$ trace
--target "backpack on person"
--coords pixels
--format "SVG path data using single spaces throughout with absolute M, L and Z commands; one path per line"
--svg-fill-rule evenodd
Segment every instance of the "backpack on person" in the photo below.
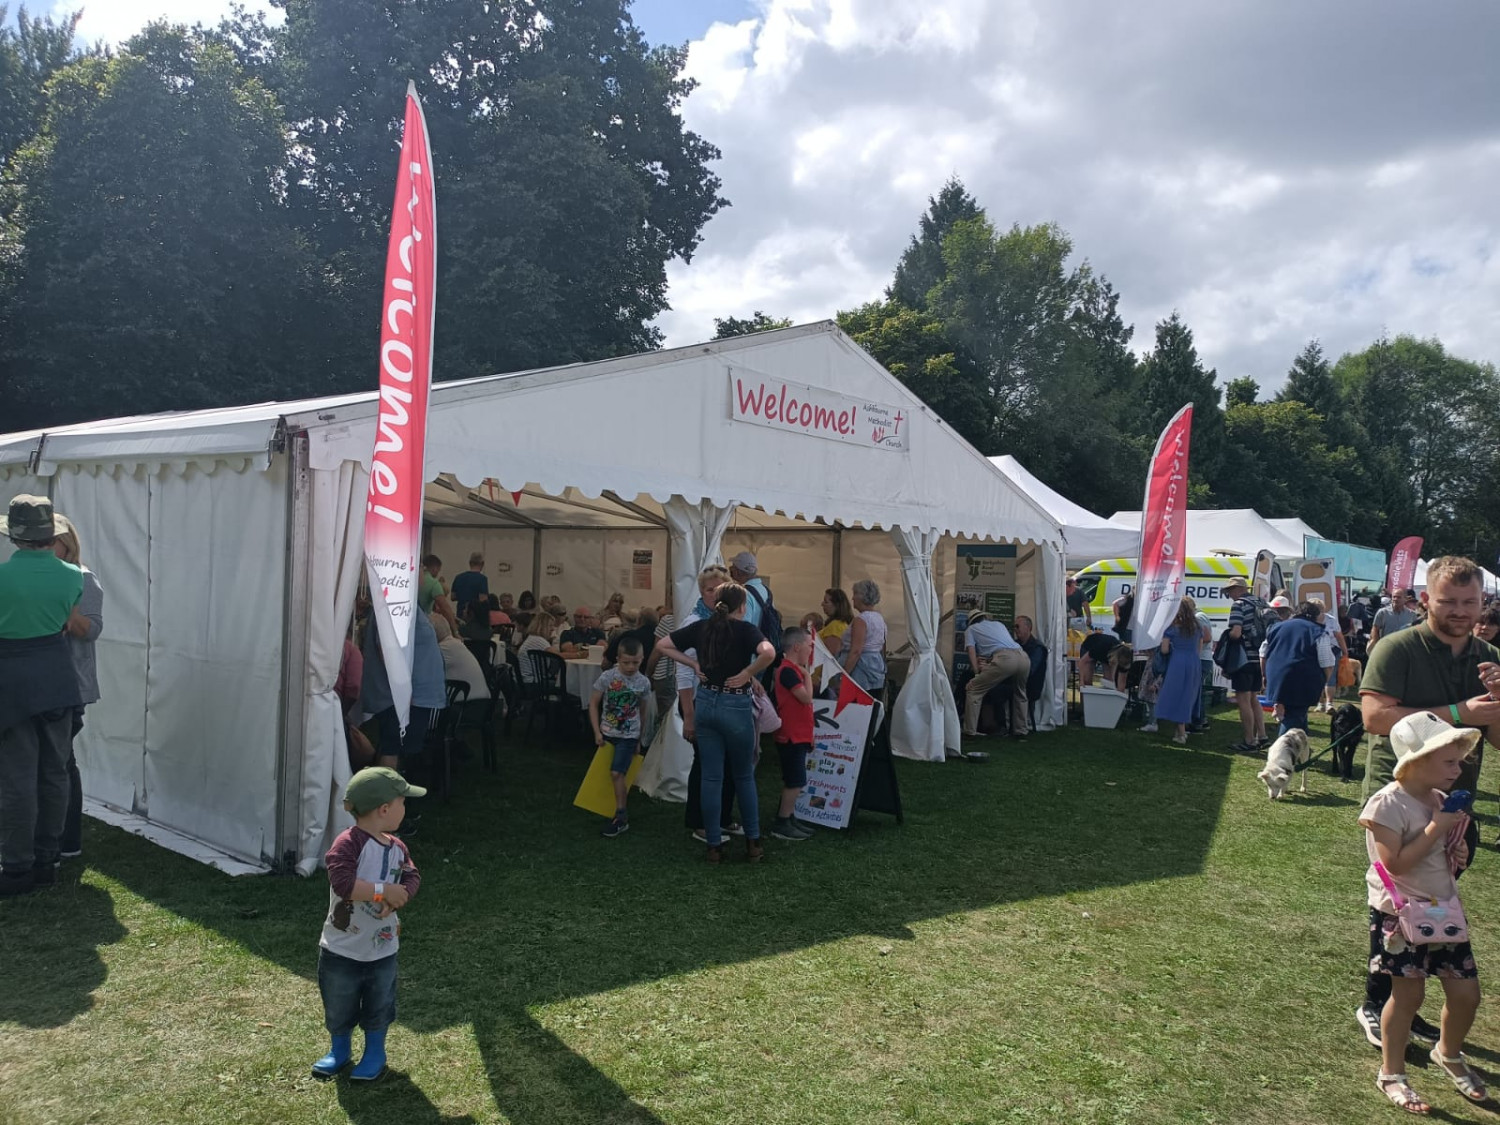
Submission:
M 783 623 L 769 590 L 764 595 L 754 586 L 746 585 L 746 591 L 757 603 L 760 608 L 760 617 L 759 628 L 761 633 L 772 645 L 776 653 L 776 659 L 773 663 L 773 668 L 780 660 L 783 653 L 782 641 Z
M 1280 619 L 1263 600 L 1253 595 L 1247 595 L 1234 604 L 1241 609 L 1243 621 L 1242 628 L 1242 637 L 1248 648 L 1257 649 L 1266 640 L 1270 626 L 1279 623 Z

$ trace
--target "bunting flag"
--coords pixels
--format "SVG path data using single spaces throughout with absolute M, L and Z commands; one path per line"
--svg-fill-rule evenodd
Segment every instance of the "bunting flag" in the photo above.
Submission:
M 1137 651 L 1156 649 L 1180 606 L 1187 545 L 1188 471 L 1193 406 L 1189 402 L 1171 420 L 1160 434 L 1148 471 L 1142 515 L 1142 535 L 1139 559 L 1137 595 L 1131 623 L 1133 643 Z
M 414 627 L 418 595 L 427 412 L 432 370 L 431 352 L 435 305 L 435 197 L 427 131 L 414 84 L 408 83 L 405 122 L 389 241 L 382 307 L 378 418 L 366 508 L 364 551 L 382 657 L 401 729 L 407 726 L 411 704 Z
M 823 643 L 822 638 L 814 636 L 813 641 L 814 649 L 812 667 L 812 673 L 822 672 L 821 681 L 824 685 L 830 684 L 835 676 L 840 676 L 834 714 L 836 716 L 852 703 L 872 706 L 875 700 L 846 673 L 837 658 L 833 656 Z
M 1386 583 L 1387 591 L 1410 588 L 1414 584 L 1416 568 L 1424 542 L 1422 537 L 1413 536 L 1404 538 L 1397 543 L 1391 552 Z

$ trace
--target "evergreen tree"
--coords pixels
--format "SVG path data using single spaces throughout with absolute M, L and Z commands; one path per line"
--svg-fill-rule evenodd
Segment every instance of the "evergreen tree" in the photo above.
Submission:
M 1145 435 L 1153 440 L 1182 406 L 1191 401 L 1194 405 L 1190 458 L 1190 468 L 1193 503 L 1201 507 L 1211 497 L 1223 448 L 1223 418 L 1216 372 L 1203 367 L 1196 350 L 1191 332 L 1175 310 L 1169 318 L 1156 324 L 1155 348 L 1142 362 L 1140 374 L 1141 401 Z
M 1260 389 L 1258 382 L 1249 376 L 1242 376 L 1230 381 L 1225 389 L 1225 412 L 1238 405 L 1252 405 L 1256 403 L 1259 395 Z
M 942 251 L 943 241 L 956 224 L 980 218 L 984 212 L 955 176 L 948 181 L 936 197 L 929 197 L 929 209 L 920 219 L 919 232 L 912 237 L 897 266 L 888 296 L 909 308 L 921 310 L 926 308 L 929 291 L 942 280 L 946 272 Z

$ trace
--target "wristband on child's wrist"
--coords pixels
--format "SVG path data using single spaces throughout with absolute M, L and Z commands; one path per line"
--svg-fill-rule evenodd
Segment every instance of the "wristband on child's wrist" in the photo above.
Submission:
M 1449 706 L 1451 716 L 1455 725 L 1462 725 L 1463 721 L 1461 717 L 1458 704 L 1452 702 Z
M 384 883 L 374 883 L 374 892 L 372 896 L 372 901 L 376 903 L 383 903 L 384 899 L 385 887 Z

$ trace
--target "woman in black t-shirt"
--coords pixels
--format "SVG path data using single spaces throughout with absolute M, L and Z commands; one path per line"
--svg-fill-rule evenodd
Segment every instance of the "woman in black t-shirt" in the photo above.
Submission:
M 724 775 L 727 769 L 734 780 L 744 822 L 748 859 L 754 862 L 762 857 L 757 795 L 753 775 L 757 739 L 751 695 L 756 676 L 774 661 L 774 649 L 756 627 L 745 621 L 746 591 L 742 585 L 727 583 L 718 588 L 712 616 L 674 631 L 657 642 L 659 653 L 694 670 L 700 680 L 694 698 L 697 745 L 702 765 L 700 798 L 708 846 L 707 861 L 718 864 L 722 858 L 721 806 Z M 697 650 L 697 659 L 683 655 L 687 649 Z

